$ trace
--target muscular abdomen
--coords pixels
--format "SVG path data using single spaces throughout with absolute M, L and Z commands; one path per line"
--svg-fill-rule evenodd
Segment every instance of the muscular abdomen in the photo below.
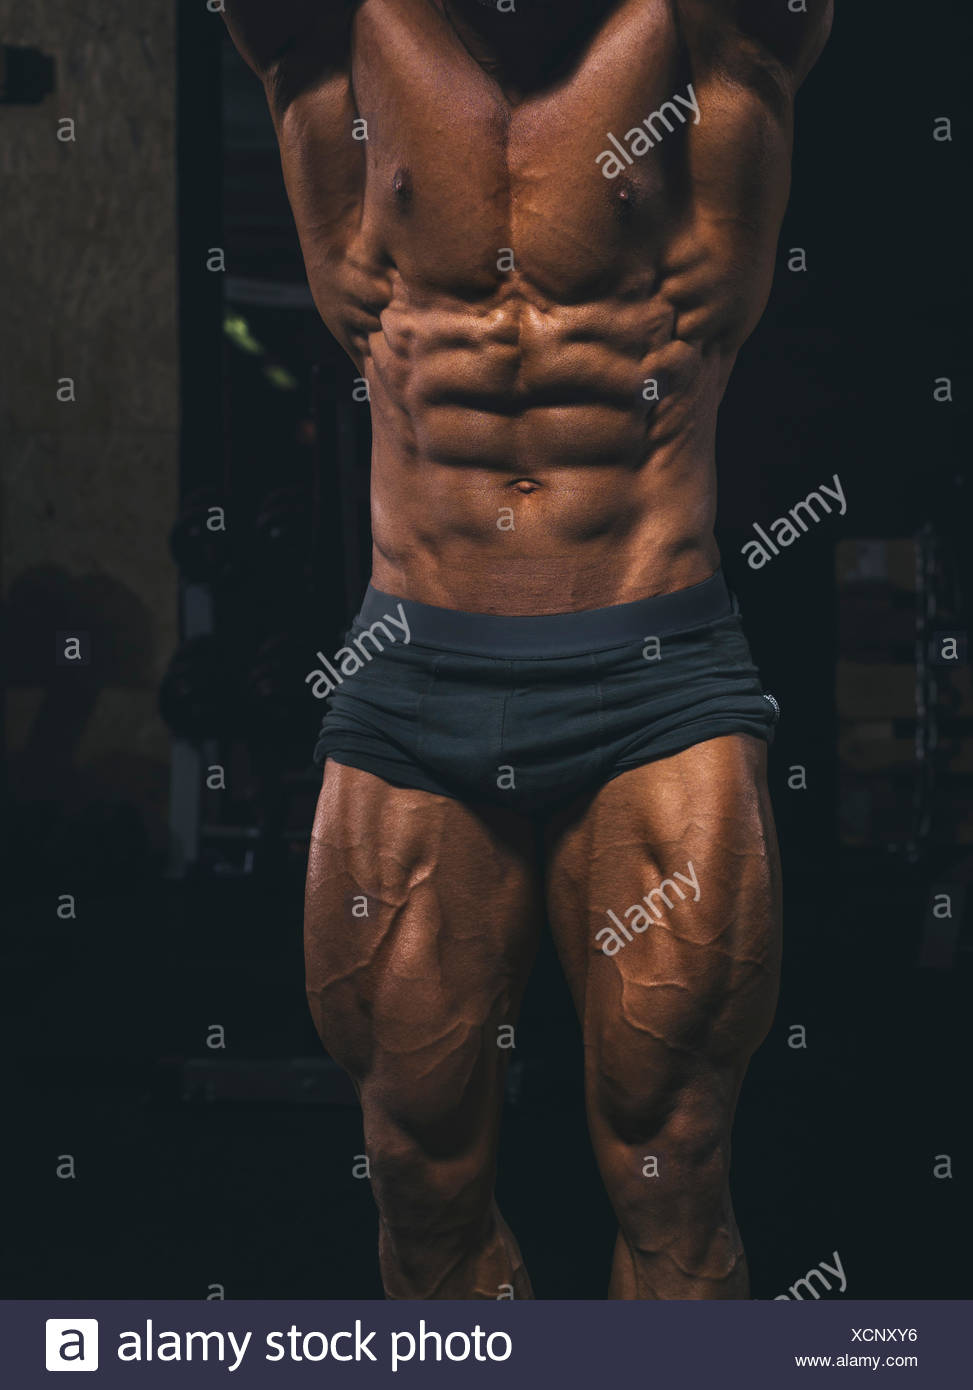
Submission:
M 285 149 L 285 169 L 317 303 L 369 383 L 373 423 L 373 520 L 377 586 L 435 604 L 516 611 L 495 590 L 496 581 L 514 576 L 525 612 L 617 602 L 705 577 L 714 567 L 713 441 L 717 408 L 736 351 L 764 305 L 786 188 L 786 133 L 748 92 L 711 82 L 700 90 L 674 31 L 668 0 L 620 6 L 571 77 L 511 108 L 427 4 L 366 0 L 356 20 L 348 102 L 367 137 L 359 142 L 358 196 L 339 227 L 318 208 L 305 140 Z M 607 179 L 597 156 L 679 91 L 694 96 L 700 111 L 661 129 L 655 147 Z M 313 126 L 313 93 L 294 125 Z

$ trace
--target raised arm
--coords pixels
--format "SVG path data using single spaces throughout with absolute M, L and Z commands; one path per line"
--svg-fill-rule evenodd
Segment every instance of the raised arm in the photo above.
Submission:
M 265 84 L 272 107 L 279 108 L 316 78 L 343 66 L 347 56 L 350 19 L 359 0 L 225 0 L 224 18 L 234 43 L 243 58 Z
M 233 41 L 240 54 L 257 75 L 263 78 L 272 66 L 312 27 L 319 12 L 328 6 L 330 0 L 269 0 L 224 0 L 224 18 Z M 338 0 L 330 6 L 336 9 Z
M 781 78 L 792 92 L 796 90 L 819 57 L 829 35 L 833 18 L 834 0 L 677 0 L 683 22 L 695 42 L 715 55 L 723 45 L 736 43 L 757 48 L 778 68 Z

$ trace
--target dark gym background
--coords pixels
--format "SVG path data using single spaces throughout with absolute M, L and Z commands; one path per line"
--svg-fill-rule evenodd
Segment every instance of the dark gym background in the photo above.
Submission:
M 312 311 L 262 93 L 202 1 L 63 5 L 0 0 L 3 296 L 4 592 L 8 659 L 5 1010 L 15 1116 L 3 1148 L 20 1166 L 10 1183 L 5 1294 L 20 1297 L 379 1297 L 373 1202 L 356 1160 L 364 1148 L 353 1093 L 319 1048 L 303 1001 L 301 883 L 317 783 L 308 760 L 322 709 L 303 682 L 318 648 L 331 652 L 367 581 L 367 406 L 353 400 L 353 371 Z M 785 867 L 786 968 L 776 1025 L 751 1067 L 736 1122 L 734 1192 L 757 1298 L 773 1298 L 838 1250 L 853 1298 L 960 1297 L 971 1293 L 962 1233 L 968 1177 L 970 882 L 973 875 L 973 698 L 967 642 L 971 588 L 969 447 L 968 108 L 962 101 L 972 16 L 962 2 L 880 7 L 840 0 L 832 41 L 798 101 L 794 185 L 770 307 L 740 359 L 720 418 L 720 540 L 764 682 L 784 710 L 770 774 Z M 578 1030 L 551 950 L 543 952 L 517 1032 L 500 1161 L 499 1202 L 519 1237 L 540 1298 L 603 1297 L 614 1230 L 583 1126 Z M 744 541 L 837 472 L 849 503 L 757 572 L 741 558 Z M 801 247 L 807 271 L 788 269 L 789 249 Z

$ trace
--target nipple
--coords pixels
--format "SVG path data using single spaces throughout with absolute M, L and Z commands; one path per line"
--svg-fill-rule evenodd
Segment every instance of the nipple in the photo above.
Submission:
M 412 182 L 409 170 L 404 166 L 397 169 L 393 175 L 392 184 L 393 191 L 398 202 L 402 205 L 408 204 L 412 196 Z
M 615 210 L 619 216 L 626 217 L 634 211 L 636 203 L 635 189 L 629 180 L 623 177 L 613 188 Z

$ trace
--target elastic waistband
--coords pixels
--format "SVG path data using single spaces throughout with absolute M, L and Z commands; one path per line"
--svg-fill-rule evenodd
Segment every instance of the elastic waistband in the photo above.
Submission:
M 721 569 L 704 581 L 681 590 L 615 606 L 549 615 L 498 615 L 451 610 L 397 598 L 368 586 L 355 626 L 367 628 L 390 617 L 396 619 L 396 635 L 407 625 L 407 643 L 453 652 L 492 657 L 521 658 L 575 656 L 705 625 L 734 612 L 734 606 Z

